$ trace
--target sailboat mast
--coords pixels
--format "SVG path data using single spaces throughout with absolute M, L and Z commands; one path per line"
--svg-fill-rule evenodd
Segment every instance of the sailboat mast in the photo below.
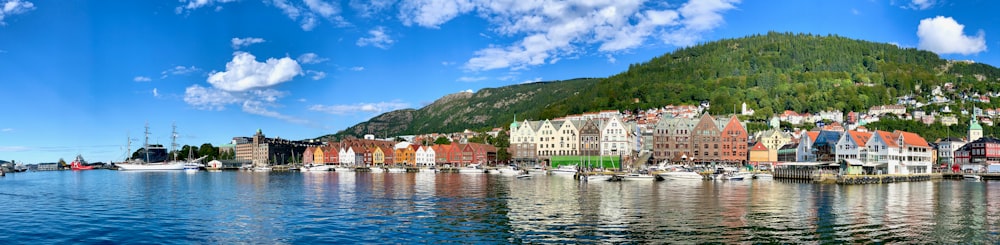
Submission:
M 148 142 L 149 136 L 149 125 L 147 121 L 145 125 L 144 140 L 144 147 L 145 157 L 144 161 L 149 161 L 149 146 Z
M 173 152 L 174 161 L 176 161 L 177 156 L 176 147 L 178 146 L 176 142 L 177 136 L 178 136 L 176 132 L 176 125 L 174 122 L 172 125 L 171 145 L 171 152 Z

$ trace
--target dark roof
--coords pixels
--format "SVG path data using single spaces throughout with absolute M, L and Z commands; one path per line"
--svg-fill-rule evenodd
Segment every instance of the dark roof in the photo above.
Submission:
M 839 140 L 843 132 L 839 131 L 821 131 L 816 137 L 813 143 L 813 149 L 821 146 L 835 146 Z

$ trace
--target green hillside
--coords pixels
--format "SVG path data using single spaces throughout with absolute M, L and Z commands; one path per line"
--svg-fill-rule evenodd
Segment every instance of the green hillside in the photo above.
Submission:
M 711 102 L 710 114 L 732 113 L 743 101 L 757 111 L 756 119 L 761 119 L 779 111 L 816 112 L 829 109 L 848 111 L 865 111 L 872 105 L 894 104 L 899 96 L 912 95 L 922 102 L 926 102 L 932 88 L 951 82 L 957 90 L 952 95 L 1000 91 L 1000 69 L 986 64 L 947 61 L 930 52 L 888 44 L 856 40 L 833 35 L 773 33 L 720 40 L 677 50 L 644 63 L 631 65 L 627 71 L 604 79 L 585 79 L 517 85 L 481 90 L 474 94 L 469 93 L 449 95 L 421 109 L 389 112 L 340 132 L 338 136 L 359 135 L 369 132 L 386 135 L 443 132 L 499 127 L 508 124 L 515 113 L 521 118 L 542 119 L 605 109 L 630 110 L 659 107 L 670 104 L 694 104 L 706 101 Z M 1000 107 L 1000 99 L 988 104 L 967 102 L 958 100 L 952 108 L 993 108 Z

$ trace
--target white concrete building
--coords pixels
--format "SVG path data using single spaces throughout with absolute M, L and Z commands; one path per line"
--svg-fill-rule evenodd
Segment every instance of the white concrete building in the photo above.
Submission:
M 601 155 L 612 156 L 617 156 L 621 155 L 628 156 L 631 152 L 630 136 L 632 135 L 629 129 L 624 124 L 619 117 L 615 116 L 608 120 L 605 124 L 603 129 L 601 129 Z

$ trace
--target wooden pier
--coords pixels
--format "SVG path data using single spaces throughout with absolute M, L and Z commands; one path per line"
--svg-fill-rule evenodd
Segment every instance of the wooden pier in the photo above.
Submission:
M 1000 173 L 953 173 L 950 172 L 946 173 L 940 173 L 942 179 L 964 179 L 965 174 L 966 175 L 976 175 L 981 177 L 981 180 L 1000 180 Z

